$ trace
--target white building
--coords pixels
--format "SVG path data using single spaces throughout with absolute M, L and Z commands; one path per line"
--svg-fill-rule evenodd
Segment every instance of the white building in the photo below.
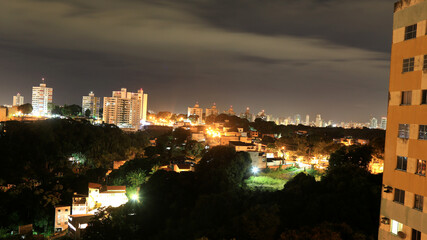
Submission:
M 112 97 L 104 97 L 103 112 L 103 122 L 110 124 L 114 124 L 122 128 L 132 128 L 139 129 L 142 123 L 146 121 L 148 95 L 144 93 L 141 88 L 137 93 L 127 92 L 127 88 L 123 88 L 119 91 L 113 91 Z
M 385 130 L 386 130 L 387 122 L 387 117 L 382 117 L 381 120 L 381 126 L 380 127 Z
M 95 94 L 91 91 L 88 96 L 83 96 L 82 101 L 82 112 L 84 116 L 87 110 L 91 111 L 90 112 L 90 116 L 95 119 L 99 118 L 100 102 L 100 97 L 95 97 Z
M 31 112 L 35 115 L 47 115 L 49 112 L 48 107 L 49 103 L 52 103 L 53 95 L 53 88 L 48 88 L 44 82 L 44 78 L 42 78 L 43 83 L 40 84 L 40 86 L 34 86 L 32 89 L 32 102 L 33 112 Z
M 376 129 L 378 126 L 378 120 L 374 117 L 372 117 L 370 121 L 370 128 L 372 129 Z
M 13 105 L 11 106 L 19 106 L 24 104 L 24 97 L 19 94 L 21 93 L 17 93 L 17 95 L 15 96 L 13 96 Z
M 323 125 L 322 119 L 320 114 L 318 114 L 316 115 L 316 119 L 315 123 L 316 127 L 322 127 Z
M 202 123 L 203 117 L 203 110 L 199 105 L 197 101 L 195 105 L 193 106 L 195 107 L 188 107 L 187 117 L 194 116 L 198 116 L 198 118 L 197 123 L 200 124 Z

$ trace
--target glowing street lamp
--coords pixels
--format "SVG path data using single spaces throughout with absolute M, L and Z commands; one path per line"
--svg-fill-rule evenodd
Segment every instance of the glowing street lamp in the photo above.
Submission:
M 252 169 L 251 169 L 253 174 L 257 174 L 259 172 L 259 168 L 257 167 L 252 167 Z
M 139 199 L 139 197 L 137 193 L 136 193 L 131 196 L 131 200 L 136 201 L 140 200 Z

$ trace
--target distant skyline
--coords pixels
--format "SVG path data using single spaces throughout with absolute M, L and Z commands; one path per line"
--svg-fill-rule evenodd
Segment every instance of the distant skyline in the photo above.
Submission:
M 322 114 L 323 120 L 367 122 L 371 116 L 378 118 L 386 116 L 389 74 L 389 57 L 392 29 L 393 0 L 369 0 L 294 0 L 282 1 L 230 0 L 184 1 L 161 0 L 157 1 L 109 0 L 100 1 L 64 0 L 55 1 L 35 0 L 14 1 L 5 1 L 0 9 L 0 104 L 12 104 L 12 96 L 19 92 L 25 97 L 25 102 L 31 102 L 31 87 L 39 85 L 43 76 L 48 86 L 53 88 L 53 103 L 58 104 L 81 104 L 82 97 L 92 91 L 99 97 L 110 96 L 112 91 L 123 87 L 133 92 L 142 87 L 149 95 L 148 109 L 156 111 L 168 111 L 185 113 L 188 106 L 193 106 L 197 100 L 204 107 L 210 107 L 214 101 L 222 112 L 232 105 L 237 113 L 243 112 L 248 105 L 254 114 L 264 109 L 275 117 L 300 116 Z

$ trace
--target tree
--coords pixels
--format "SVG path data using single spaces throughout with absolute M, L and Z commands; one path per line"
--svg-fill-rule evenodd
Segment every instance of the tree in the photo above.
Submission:
M 18 106 L 18 110 L 22 112 L 24 114 L 30 114 L 33 110 L 33 108 L 31 104 L 29 103 L 28 103 Z
M 86 109 L 85 113 L 84 114 L 86 118 L 89 118 L 91 116 L 91 112 L 90 109 Z
M 342 147 L 330 155 L 329 164 L 329 169 L 346 165 L 356 166 L 361 168 L 366 169 L 368 165 L 372 158 L 372 147 L 368 146 L 357 146 L 353 145 L 348 147 L 344 146 Z

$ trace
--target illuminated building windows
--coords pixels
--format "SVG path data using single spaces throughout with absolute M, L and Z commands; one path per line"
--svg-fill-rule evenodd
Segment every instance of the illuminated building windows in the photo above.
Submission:
M 427 140 L 427 125 L 420 125 L 419 128 L 419 139 L 423 140 Z
M 405 35 L 404 39 L 407 40 L 414 38 L 416 38 L 417 28 L 417 24 L 413 24 L 415 25 L 412 25 L 405 27 Z
M 403 224 L 395 220 L 392 220 L 390 225 L 391 229 L 391 231 L 392 233 L 397 235 L 400 230 L 401 232 L 403 228 Z
M 404 204 L 405 196 L 405 192 L 406 191 L 402 190 L 396 188 L 394 194 L 394 202 L 402 204 Z
M 414 59 L 413 57 L 411 58 L 403 59 L 403 64 L 402 73 L 414 71 Z
M 401 105 L 411 105 L 412 96 L 412 92 L 410 91 L 403 91 L 401 95 Z
M 416 209 L 420 211 L 423 211 L 423 201 L 424 197 L 420 195 L 415 194 L 414 199 L 414 209 Z
M 398 156 L 397 159 L 397 164 L 396 169 L 399 170 L 406 171 L 407 169 L 407 157 Z
M 425 176 L 426 172 L 426 162 L 427 161 L 418 159 L 417 161 L 417 165 L 416 174 L 420 175 Z
M 412 229 L 412 231 L 411 240 L 421 240 L 421 232 L 414 229 Z
M 399 124 L 398 135 L 398 137 L 404 139 L 408 139 L 409 137 L 409 124 Z

